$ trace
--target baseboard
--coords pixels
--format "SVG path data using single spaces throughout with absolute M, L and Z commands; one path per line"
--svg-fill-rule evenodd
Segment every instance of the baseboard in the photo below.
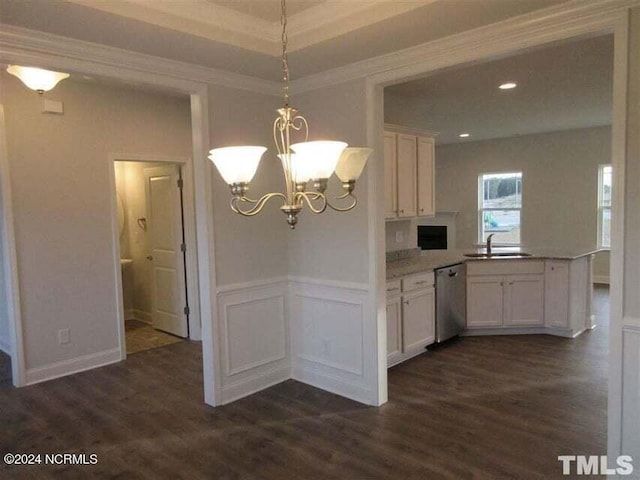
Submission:
M 11 346 L 8 340 L 4 339 L 0 339 L 0 351 L 1 351 L 10 356 L 11 356 Z
M 77 373 L 110 364 L 119 362 L 121 358 L 120 348 L 112 349 L 71 359 L 32 369 L 27 369 L 25 376 L 26 380 L 25 385 L 30 385 Z
M 574 338 L 584 331 L 574 332 L 573 330 L 569 329 L 539 326 L 540 327 L 532 327 L 488 328 L 466 329 L 459 335 L 464 336 L 479 336 L 502 335 L 523 335 L 544 334 L 563 337 L 566 338 Z
M 376 402 L 372 400 L 373 395 L 370 391 L 355 384 L 347 379 L 343 379 L 331 376 L 319 371 L 308 368 L 304 368 L 300 366 L 292 367 L 292 379 L 315 387 L 350 399 L 366 405 L 379 406 Z
M 285 365 L 273 369 L 269 371 L 263 371 L 258 375 L 252 376 L 236 382 L 222 386 L 222 404 L 227 404 L 272 386 L 287 380 L 291 379 L 291 373 L 289 365 Z
M 133 318 L 140 321 L 145 323 L 152 324 L 153 322 L 152 315 L 151 313 L 136 309 L 132 309 Z
M 135 319 L 134 309 L 125 309 L 124 312 L 124 317 L 125 321 L 131 319 Z
M 610 283 L 610 276 L 600 275 L 593 275 L 592 280 L 593 284 L 604 284 L 609 285 Z

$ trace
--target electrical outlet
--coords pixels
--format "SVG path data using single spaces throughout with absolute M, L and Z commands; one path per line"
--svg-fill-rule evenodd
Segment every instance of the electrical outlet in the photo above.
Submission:
M 397 231 L 395 234 L 395 239 L 396 243 L 400 243 L 404 241 L 404 233 L 401 231 Z
M 60 329 L 58 332 L 58 338 L 59 344 L 65 344 L 69 343 L 70 339 L 70 330 L 68 329 Z

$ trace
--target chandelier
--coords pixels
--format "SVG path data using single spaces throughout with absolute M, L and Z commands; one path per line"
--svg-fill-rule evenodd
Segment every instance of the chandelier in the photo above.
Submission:
M 211 149 L 209 157 L 231 190 L 230 206 L 235 213 L 249 217 L 259 214 L 270 199 L 279 198 L 282 202 L 280 209 L 285 215 L 291 229 L 295 228 L 298 213 L 306 206 L 314 214 L 323 213 L 328 207 L 339 212 L 349 211 L 357 205 L 357 199 L 353 194 L 356 181 L 361 174 L 373 149 L 362 147 L 349 147 L 346 143 L 338 141 L 308 141 L 309 126 L 305 118 L 289 105 L 289 71 L 287 49 L 287 20 L 285 0 L 281 0 L 283 94 L 284 106 L 277 110 L 278 115 L 273 125 L 273 137 L 283 169 L 286 191 L 267 193 L 257 200 L 247 196 L 249 185 L 267 148 L 262 146 L 234 146 Z M 339 203 L 334 205 L 328 200 L 326 192 L 329 178 L 335 171 L 344 192 L 333 200 Z M 304 140 L 292 144 L 294 135 Z M 314 187 L 311 191 L 307 189 L 309 183 Z

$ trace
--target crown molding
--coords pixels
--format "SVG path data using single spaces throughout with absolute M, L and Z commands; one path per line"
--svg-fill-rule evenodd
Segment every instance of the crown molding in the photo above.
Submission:
M 211 2 L 166 2 L 142 0 L 126 0 L 97 2 L 93 0 L 66 0 L 72 3 L 109 13 L 212 40 L 251 50 L 260 53 L 276 56 L 280 55 L 281 48 L 278 27 L 279 23 L 266 21 Z
M 605 31 L 610 30 L 611 23 L 628 9 L 640 5 L 640 0 L 573 0 L 568 2 L 432 41 L 402 50 L 357 62 L 351 64 L 293 80 L 290 89 L 295 93 L 301 93 L 332 85 L 373 76 L 384 76 L 389 85 L 399 78 L 406 80 L 413 75 L 419 76 L 423 72 L 478 59 L 479 56 L 494 57 L 508 54 L 514 51 L 565 39 L 569 36 L 589 35 L 599 30 Z
M 401 2 L 385 0 L 368 0 L 370 1 L 344 2 L 336 3 L 328 2 L 309 8 L 290 17 L 288 26 L 290 45 L 289 51 L 296 51 L 350 32 L 428 5 L 437 0 L 423 0 L 419 2 Z M 275 25 L 277 35 L 279 40 L 280 25 Z
M 276 96 L 280 94 L 281 88 L 279 83 L 231 72 L 143 54 L 23 28 L 0 23 L 0 62 L 24 64 L 30 62 L 42 67 L 74 71 L 83 73 L 109 76 L 109 70 L 114 68 L 125 69 L 138 73 L 141 79 L 153 83 L 155 76 L 161 76 L 165 79 L 170 78 L 180 81 L 186 81 L 223 86 Z
M 72 3 L 196 36 L 277 57 L 281 55 L 281 20 L 269 21 L 210 2 L 181 2 L 137 0 L 101 1 L 91 0 L 66 0 Z M 289 51 L 293 52 L 401 14 L 425 6 L 437 0 L 426 0 L 406 2 L 398 2 L 394 0 L 369 0 L 364 2 L 358 1 L 325 2 L 297 13 L 288 17 Z

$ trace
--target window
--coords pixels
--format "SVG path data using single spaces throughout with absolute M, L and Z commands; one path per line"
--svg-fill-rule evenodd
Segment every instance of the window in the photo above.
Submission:
M 603 247 L 607 248 L 611 246 L 610 234 L 611 234 L 611 204 L 612 199 L 611 195 L 612 191 L 612 166 L 607 164 L 599 166 L 598 199 L 598 247 Z
M 509 173 L 485 174 L 479 176 L 479 243 L 485 243 L 489 234 L 494 234 L 493 242 L 497 244 L 520 244 L 521 240 L 522 178 L 522 172 Z

